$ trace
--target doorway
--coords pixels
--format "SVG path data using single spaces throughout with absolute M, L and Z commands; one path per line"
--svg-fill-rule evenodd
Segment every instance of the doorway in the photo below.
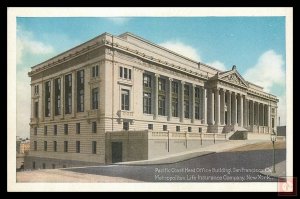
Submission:
M 112 163 L 121 162 L 122 162 L 122 142 L 112 142 Z

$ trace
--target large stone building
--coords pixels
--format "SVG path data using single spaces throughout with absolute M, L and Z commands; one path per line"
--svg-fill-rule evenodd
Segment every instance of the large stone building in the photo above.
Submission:
M 146 159 L 169 153 L 174 153 L 208 144 L 226 140 L 226 134 L 240 130 L 247 130 L 254 133 L 270 133 L 276 128 L 277 106 L 278 99 L 274 95 L 264 92 L 263 88 L 245 80 L 238 72 L 235 65 L 228 71 L 220 71 L 210 66 L 190 59 L 130 33 L 114 36 L 107 32 L 95 38 L 58 55 L 33 67 L 29 74 L 31 78 L 31 110 L 30 135 L 31 147 L 30 156 L 25 164 L 26 168 L 54 168 L 81 165 L 91 165 L 130 160 Z

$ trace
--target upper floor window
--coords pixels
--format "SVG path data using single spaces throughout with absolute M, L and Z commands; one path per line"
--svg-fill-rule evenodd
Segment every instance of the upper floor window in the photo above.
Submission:
M 197 87 L 195 87 L 195 98 L 200 98 L 200 89 Z
M 119 75 L 120 73 L 120 78 L 128 79 L 131 80 L 131 69 L 125 67 L 121 67 L 119 68 L 120 72 Z
M 166 110 L 165 112 L 166 103 L 165 96 L 161 95 L 159 95 L 158 98 L 158 113 L 159 115 L 163 115 L 164 117 Z
M 39 113 L 38 115 L 39 111 L 39 102 L 34 102 L 34 117 L 37 118 L 39 117 Z
M 177 94 L 178 94 L 178 90 L 179 86 L 178 87 L 178 82 L 173 81 L 172 84 L 172 93 Z
M 189 96 L 189 85 L 184 85 L 184 94 L 185 96 Z
M 72 74 L 69 74 L 65 76 L 65 113 L 68 114 L 72 113 Z
M 147 74 L 144 74 L 143 77 L 143 83 L 144 87 L 151 88 L 151 76 Z
M 61 80 L 62 79 L 58 78 L 56 79 L 55 80 L 55 115 L 60 115 L 61 113 Z
M 49 81 L 45 83 L 45 117 L 49 117 L 50 116 L 51 102 L 51 82 Z
M 98 109 L 98 88 L 93 88 L 92 91 L 92 109 Z
M 166 83 L 165 79 L 159 78 L 158 83 L 158 90 L 161 91 L 165 91 L 166 90 L 165 86 L 166 88 Z
M 130 103 L 129 98 L 129 90 L 125 89 L 122 89 L 121 92 L 121 109 L 124 110 L 129 110 L 130 107 L 129 106 Z
M 144 92 L 143 101 L 143 112 L 147 114 L 151 114 L 151 93 Z
M 99 66 L 97 65 L 95 66 L 93 66 L 92 69 L 92 77 L 94 78 L 99 76 Z
M 77 72 L 77 112 L 83 112 L 84 110 L 84 70 L 81 70 Z
M 39 94 L 39 85 L 35 85 L 34 88 L 34 94 L 37 95 Z

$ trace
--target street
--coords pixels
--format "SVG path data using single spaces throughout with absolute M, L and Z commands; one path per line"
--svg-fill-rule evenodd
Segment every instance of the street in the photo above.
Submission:
M 146 182 L 268 182 L 277 181 L 277 179 L 260 174 L 260 171 L 265 171 L 264 168 L 273 166 L 273 151 L 270 147 L 270 143 L 262 143 L 264 144 L 250 145 L 246 147 L 242 147 L 229 151 L 202 156 L 172 164 L 139 166 L 115 165 L 100 166 L 81 168 L 71 168 L 66 170 L 76 172 L 90 174 L 117 177 L 121 177 Z M 275 154 L 276 159 L 276 163 L 286 160 L 286 152 L 285 147 L 277 147 Z M 271 172 L 271 168 L 267 171 Z

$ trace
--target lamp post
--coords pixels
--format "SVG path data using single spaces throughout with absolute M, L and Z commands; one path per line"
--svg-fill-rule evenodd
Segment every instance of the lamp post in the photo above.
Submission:
M 272 173 L 276 173 L 275 166 L 275 145 L 274 145 L 276 141 L 277 137 L 275 136 L 277 136 L 274 130 L 272 135 L 271 133 L 271 139 L 273 146 L 273 168 Z

